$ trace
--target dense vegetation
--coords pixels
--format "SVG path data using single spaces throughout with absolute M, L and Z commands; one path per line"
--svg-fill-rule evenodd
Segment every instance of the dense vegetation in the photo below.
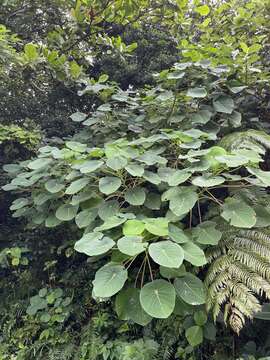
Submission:
M 0 260 L 0 360 L 129 360 L 270 359 L 269 327 L 270 313 L 270 138 L 269 113 L 270 105 L 269 68 L 270 2 L 266 0 L 52 0 L 48 1 L 4 0 L 0 6 L 0 159 L 1 163 Z

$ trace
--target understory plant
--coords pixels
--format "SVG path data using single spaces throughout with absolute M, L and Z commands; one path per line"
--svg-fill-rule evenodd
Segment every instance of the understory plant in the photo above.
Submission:
M 119 318 L 145 326 L 155 318 L 166 319 L 174 313 L 192 317 L 184 333 L 190 346 L 198 346 L 211 328 L 211 316 L 204 311 L 214 308 L 214 320 L 221 310 L 234 331 L 239 332 L 245 322 L 244 317 L 251 318 L 255 312 L 260 310 L 260 299 L 263 294 L 268 297 L 268 238 L 249 229 L 270 226 L 270 210 L 261 202 L 260 191 L 268 199 L 266 189 L 270 184 L 270 176 L 265 159 L 270 142 L 270 135 L 254 129 L 227 135 L 229 126 L 239 130 L 249 114 L 242 105 L 245 92 L 249 90 L 228 67 L 212 67 L 208 61 L 198 63 L 178 63 L 171 69 L 156 75 L 157 86 L 136 91 L 130 89 L 123 91 L 104 79 L 82 89 L 81 95 L 91 91 L 98 95 L 100 103 L 92 114 L 76 113 L 70 116 L 72 120 L 82 125 L 83 129 L 72 138 L 64 139 L 59 146 L 48 144 L 39 149 L 37 157 L 17 164 L 4 165 L 4 169 L 13 180 L 2 189 L 16 192 L 18 196 L 11 206 L 14 217 L 25 217 L 30 228 L 43 226 L 54 228 L 64 223 L 76 228 L 75 251 L 86 255 L 91 263 L 99 263 L 92 285 L 92 296 L 97 302 L 115 298 L 114 307 Z M 213 261 L 204 285 L 205 269 Z M 221 222 L 226 224 L 228 231 L 224 232 Z M 216 300 L 223 292 L 225 298 Z M 251 272 L 255 277 L 252 283 Z

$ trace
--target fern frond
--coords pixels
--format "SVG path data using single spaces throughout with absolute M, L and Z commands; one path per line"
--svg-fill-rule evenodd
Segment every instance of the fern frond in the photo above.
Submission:
M 260 311 L 261 307 L 259 299 L 263 297 L 270 299 L 270 237 L 267 231 L 242 230 L 230 229 L 227 230 L 225 225 L 222 238 L 218 245 L 207 251 L 207 257 L 210 264 L 205 280 L 205 284 L 208 289 L 206 307 L 208 312 L 212 309 L 214 319 L 216 319 L 219 313 L 223 310 L 224 320 L 238 335 L 245 324 L 245 318 L 252 319 L 255 313 Z

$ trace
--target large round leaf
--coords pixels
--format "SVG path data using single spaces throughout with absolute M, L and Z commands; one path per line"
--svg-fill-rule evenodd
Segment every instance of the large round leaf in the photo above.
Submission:
M 144 189 L 140 187 L 136 187 L 136 188 L 129 189 L 125 194 L 125 199 L 128 203 L 132 205 L 137 206 L 143 205 L 144 202 L 146 197 L 145 191 Z
M 175 291 L 173 285 L 166 281 L 161 279 L 162 280 L 155 280 L 152 282 L 145 285 L 142 289 L 140 295 L 140 302 L 144 310 L 151 316 L 157 318 L 168 318 L 172 313 L 174 309 L 175 303 L 175 296 L 176 298 Z
M 168 219 L 164 218 L 146 218 L 148 219 L 144 219 L 145 225 L 145 229 L 152 234 L 159 236 L 164 236 L 168 235 Z
M 192 179 L 192 184 L 201 187 L 207 187 L 216 186 L 221 184 L 225 182 L 225 179 L 221 176 L 214 176 L 210 174 L 209 175 L 205 174 L 201 176 L 198 176 Z
M 168 181 L 169 186 L 176 186 L 185 182 L 191 175 L 192 174 L 185 172 L 187 171 L 181 170 L 175 170 L 172 175 L 168 178 L 167 183 Z
M 102 233 L 97 232 L 93 232 L 85 235 L 78 241 L 75 244 L 74 249 L 79 252 L 83 253 L 89 256 L 97 256 L 105 253 L 111 249 L 115 244 L 115 242 L 110 238 L 105 236 L 104 237 Z
M 80 171 L 81 173 L 85 174 L 93 172 L 100 168 L 103 164 L 103 161 L 99 160 L 89 160 L 84 162 L 77 167 Z
M 117 214 L 118 213 L 120 208 L 119 205 L 118 201 L 114 200 L 108 200 L 110 201 L 106 201 L 99 207 L 98 212 L 98 214 L 101 219 L 105 221 L 109 218 Z
M 139 235 L 144 231 L 145 227 L 145 226 L 144 222 L 141 221 L 136 219 L 132 219 L 126 221 L 123 227 L 123 234 L 126 235 Z
M 190 240 L 186 234 L 185 234 L 183 230 L 182 230 L 176 226 L 172 224 L 169 224 L 169 237 L 175 242 L 180 244 L 185 243 L 190 241 Z
M 214 109 L 218 112 L 230 114 L 233 112 L 234 106 L 234 102 L 232 98 L 228 96 L 224 95 L 221 95 L 217 97 L 213 102 Z
M 170 209 L 175 215 L 180 216 L 185 214 L 191 210 L 194 206 L 198 199 L 198 196 L 196 192 L 190 189 L 186 188 L 179 193 L 175 196 L 170 199 L 169 209 L 170 207 Z
M 88 184 L 90 179 L 88 178 L 82 178 L 77 180 L 76 180 L 69 185 L 66 190 L 65 193 L 71 195 L 78 193 L 81 190 Z
M 76 224 L 80 229 L 86 227 L 92 223 L 95 219 L 97 216 L 97 210 L 96 208 L 92 208 L 90 209 L 86 209 L 78 213 L 75 218 L 75 222 Z
M 221 239 L 222 233 L 218 230 L 215 228 L 217 224 L 215 222 L 211 221 L 205 221 L 196 227 L 192 229 L 192 234 L 196 241 L 202 244 L 204 244 L 217 245 L 220 239 Z
M 39 158 L 37 159 L 32 161 L 28 163 L 28 168 L 32 170 L 37 170 L 45 167 L 51 163 L 52 161 L 52 159 L 48 158 Z
M 206 264 L 207 262 L 205 255 L 203 251 L 200 247 L 195 244 L 191 242 L 189 242 L 182 245 L 182 249 L 184 250 L 184 259 L 192 264 L 192 265 L 197 266 L 202 266 Z
M 106 165 L 112 169 L 116 171 L 121 169 L 125 167 L 127 163 L 127 159 L 121 156 L 116 156 L 111 158 L 110 158 L 106 161 Z
M 125 283 L 127 279 L 128 275 L 127 270 L 121 265 L 114 263 L 108 263 L 99 269 L 96 273 L 95 278 L 93 282 L 94 287 L 93 290 L 96 297 L 100 297 L 104 298 L 113 296 L 114 295 L 121 290 Z
M 248 228 L 252 228 L 256 223 L 256 214 L 252 207 L 251 207 L 244 202 L 243 201 L 231 198 L 227 198 L 224 205 L 223 204 L 221 216 L 233 226 L 237 227 Z
M 147 314 L 143 309 L 140 303 L 140 290 L 136 288 L 128 288 L 130 289 L 122 290 L 118 295 L 117 293 L 115 304 L 117 314 L 120 319 L 125 320 L 131 320 L 140 325 L 144 326 L 148 324 L 153 318 Z
M 142 252 L 147 248 L 148 244 L 149 243 L 143 243 L 142 241 L 142 237 L 138 236 L 125 236 L 121 238 L 120 238 L 117 243 L 118 249 L 124 254 L 131 255 L 129 256 L 134 256 Z
M 181 247 L 177 244 L 173 242 L 168 240 L 169 241 L 160 241 L 156 243 L 152 243 L 149 247 L 149 253 L 151 257 L 154 261 L 160 265 L 170 268 L 178 268 L 182 263 L 184 259 L 184 253 Z
M 206 297 L 206 293 L 204 285 L 202 281 L 191 273 L 187 273 L 187 274 L 180 278 L 175 279 L 174 284 L 177 295 L 183 300 L 187 303 L 193 305 L 200 305 L 205 303 Z
M 101 192 L 107 195 L 113 193 L 118 190 L 118 189 L 121 185 L 121 181 L 120 178 L 116 177 L 104 177 L 100 179 L 99 184 L 99 188 Z
M 55 214 L 58 219 L 62 221 L 69 221 L 73 219 L 76 215 L 78 210 L 78 206 L 73 206 L 69 204 L 63 204 L 56 210 L 56 214 Z
M 65 186 L 65 185 L 60 182 L 56 179 L 50 179 L 45 183 L 45 187 L 48 192 L 53 193 L 57 193 L 62 190 Z

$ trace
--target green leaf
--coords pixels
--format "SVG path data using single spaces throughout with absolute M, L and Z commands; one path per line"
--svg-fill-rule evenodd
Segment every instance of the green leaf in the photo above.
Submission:
M 87 115 L 83 113 L 79 112 L 77 112 L 73 113 L 70 117 L 72 120 L 72 121 L 76 122 L 80 122 L 84 121 L 87 117 Z
M 103 164 L 103 161 L 99 160 L 91 160 L 83 162 L 80 166 L 76 166 L 76 169 L 79 169 L 81 173 L 86 174 L 93 172 L 100 168 Z
M 118 201 L 114 200 L 108 200 L 110 201 L 106 201 L 99 207 L 98 212 L 98 214 L 101 219 L 105 221 L 111 217 L 116 215 L 119 213 L 120 209 Z
M 188 173 L 184 170 L 175 170 L 171 176 L 169 177 L 167 183 L 168 181 L 169 186 L 176 186 L 185 182 L 191 175 L 192 174 Z
M 210 10 L 210 8 L 206 5 L 201 5 L 203 6 L 199 6 L 195 8 L 195 11 L 198 13 L 202 16 L 207 16 L 209 14 Z
M 203 124 L 203 125 L 209 122 L 213 114 L 210 111 L 206 110 L 201 110 L 196 113 L 192 114 L 191 119 L 193 123 L 198 124 Z
M 104 177 L 100 179 L 99 184 L 99 188 L 101 192 L 107 195 L 111 194 L 118 190 L 121 185 L 121 181 L 120 178 L 116 177 Z
M 202 327 L 196 325 L 191 327 L 186 330 L 185 335 L 188 341 L 191 346 L 195 347 L 199 345 L 203 342 L 203 331 Z
M 33 61 L 37 60 L 38 56 L 38 54 L 37 45 L 30 43 L 26 43 L 24 47 L 24 51 L 26 56 L 29 61 Z
M 105 253 L 111 249 L 115 244 L 115 243 L 112 239 L 108 237 L 104 237 L 102 233 L 96 232 L 92 232 L 94 233 L 89 233 L 83 236 L 80 240 L 75 243 L 74 249 L 79 252 L 85 254 L 89 256 L 94 256 L 101 255 Z
M 183 187 L 179 193 L 175 196 L 171 198 L 169 206 L 170 209 L 175 215 L 180 216 L 185 214 L 191 210 L 194 206 L 198 200 L 198 196 L 196 192 L 193 190 L 187 187 Z
M 128 275 L 127 270 L 121 265 L 113 263 L 108 263 L 99 269 L 96 273 L 93 283 L 94 288 L 93 289 L 96 297 L 106 298 L 114 295 L 121 290 L 125 283 L 127 279 Z
M 52 228 L 58 226 L 62 221 L 57 218 L 56 217 L 54 214 L 50 214 L 46 219 L 45 222 L 45 226 L 49 228 Z
M 69 204 L 63 204 L 57 209 L 55 214 L 57 218 L 58 219 L 62 221 L 69 221 L 73 219 L 76 215 L 78 210 L 78 206 L 73 206 Z
M 53 193 L 57 193 L 62 190 L 65 186 L 65 185 L 60 182 L 56 179 L 50 179 L 45 183 L 45 187 L 48 192 Z
M 168 282 L 164 280 L 160 279 L 159 280 L 155 280 L 150 283 L 146 284 L 141 290 L 140 295 L 140 302 L 142 306 L 146 313 L 153 317 L 158 318 L 168 318 L 172 313 L 174 309 L 175 303 L 175 290 L 173 286 Z
M 224 95 L 220 95 L 220 96 L 216 98 L 213 102 L 214 109 L 218 112 L 230 114 L 233 112 L 234 108 L 234 102 L 232 98 L 228 96 Z
M 37 170 L 45 167 L 51 163 L 52 161 L 52 159 L 48 158 L 39 158 L 35 160 L 30 162 L 29 164 L 28 162 L 28 168 L 32 170 Z
M 207 262 L 206 258 L 202 249 L 198 246 L 195 244 L 191 242 L 189 242 L 182 245 L 182 249 L 184 250 L 184 259 L 192 264 L 192 265 L 197 266 L 202 266 L 206 264 Z
M 134 219 L 131 220 L 127 220 L 124 225 L 123 228 L 123 234 L 128 236 L 129 235 L 140 235 L 145 229 L 145 225 L 143 221 L 138 220 Z
M 77 180 L 76 180 L 70 184 L 67 188 L 65 192 L 66 194 L 73 195 L 77 193 L 81 190 L 87 185 L 89 184 L 90 179 L 88 178 L 82 178 Z
M 188 89 L 187 94 L 187 96 L 195 98 L 202 98 L 207 96 L 207 92 L 205 88 L 203 87 L 195 87 L 197 88 L 192 88 Z
M 200 305 L 205 303 L 206 299 L 206 293 L 204 285 L 202 281 L 191 273 L 187 273 L 187 274 L 180 278 L 175 279 L 174 284 L 177 295 L 183 300 L 187 303 L 191 305 Z
M 182 230 L 176 226 L 172 224 L 169 224 L 169 237 L 174 241 L 177 243 L 182 244 L 190 241 L 190 240 L 186 234 L 185 234 L 183 230 Z
M 126 221 L 127 220 L 123 217 L 118 216 L 121 214 L 119 214 L 114 216 L 113 216 L 105 220 L 105 222 L 101 225 L 99 227 L 95 228 L 95 231 L 99 231 L 108 230 L 116 227 L 120 225 Z
M 160 242 L 150 244 L 149 249 L 149 254 L 154 261 L 160 265 L 170 268 L 178 268 L 182 263 L 184 259 L 184 253 L 182 249 L 179 245 L 168 240 L 169 241 L 158 241 Z
M 126 171 L 131 175 L 135 177 L 141 177 L 143 175 L 144 171 L 144 167 L 141 165 L 133 164 L 129 164 L 129 165 L 125 167 Z
M 256 214 L 253 208 L 248 205 L 244 202 L 238 199 L 230 198 L 225 199 L 225 203 L 222 207 L 222 211 L 221 216 L 233 226 L 237 227 L 248 228 L 252 228 L 256 223 Z
M 146 197 L 145 191 L 144 189 L 140 187 L 136 187 L 136 188 L 129 189 L 125 194 L 125 199 L 128 203 L 132 205 L 137 206 L 143 205 Z
M 170 279 L 183 276 L 186 272 L 186 270 L 184 264 L 183 264 L 178 268 L 170 268 L 162 266 L 160 266 L 160 272 L 161 276 L 166 278 L 169 279 Z
M 95 208 L 89 208 L 91 209 L 86 209 L 78 213 L 75 218 L 75 222 L 79 229 L 89 226 L 95 219 L 96 219 L 98 210 Z
M 125 254 L 132 256 L 134 256 L 142 252 L 147 248 L 148 244 L 149 243 L 142 242 L 143 237 L 137 236 L 124 236 L 118 240 L 117 244 L 119 251 Z
M 196 324 L 196 325 L 201 326 L 205 325 L 207 321 L 207 315 L 205 311 L 201 310 L 200 311 L 196 311 L 194 314 L 194 320 Z
M 161 199 L 159 194 L 153 193 L 151 192 L 146 195 L 146 199 L 143 205 L 149 209 L 154 210 L 159 210 L 161 205 Z
M 115 304 L 116 310 L 118 317 L 122 320 L 131 320 L 139 325 L 144 326 L 148 324 L 153 318 L 147 314 L 143 309 L 140 303 L 140 290 L 136 288 L 130 288 L 121 291 L 116 297 Z
M 205 221 L 196 227 L 192 229 L 192 234 L 196 241 L 202 244 L 204 244 L 217 245 L 220 239 L 221 239 L 222 233 L 218 230 L 215 228 L 217 224 L 215 222 L 209 221 Z
M 168 235 L 168 219 L 164 218 L 146 218 L 148 219 L 144 219 L 145 227 L 146 230 L 152 234 L 160 236 L 164 236 Z
M 143 178 L 147 180 L 148 181 L 153 184 L 158 185 L 161 183 L 161 179 L 159 178 L 158 174 L 155 173 L 150 171 L 145 170 L 143 176 Z
M 221 176 L 214 176 L 211 174 L 205 174 L 201 176 L 198 176 L 192 179 L 192 184 L 196 186 L 203 187 L 210 187 L 219 185 L 225 182 L 225 179 Z
M 246 167 L 249 172 L 250 173 L 258 178 L 264 185 L 269 186 L 270 186 L 270 171 L 263 171 L 257 168 Z
M 19 198 L 13 201 L 11 207 L 10 205 L 10 210 L 12 210 L 12 211 L 20 209 L 28 205 L 29 203 L 29 199 L 25 198 Z
M 270 209 L 262 205 L 255 205 L 253 208 L 256 213 L 256 222 L 255 227 L 265 227 L 270 226 Z
M 67 141 L 65 144 L 67 148 L 68 148 L 74 151 L 79 152 L 85 152 L 85 151 L 87 147 L 87 145 L 85 144 L 79 143 L 81 142 L 71 141 Z
M 106 165 L 112 169 L 116 171 L 121 169 L 125 167 L 127 163 L 127 159 L 123 157 L 119 156 L 115 156 L 115 157 L 110 158 L 106 161 Z

